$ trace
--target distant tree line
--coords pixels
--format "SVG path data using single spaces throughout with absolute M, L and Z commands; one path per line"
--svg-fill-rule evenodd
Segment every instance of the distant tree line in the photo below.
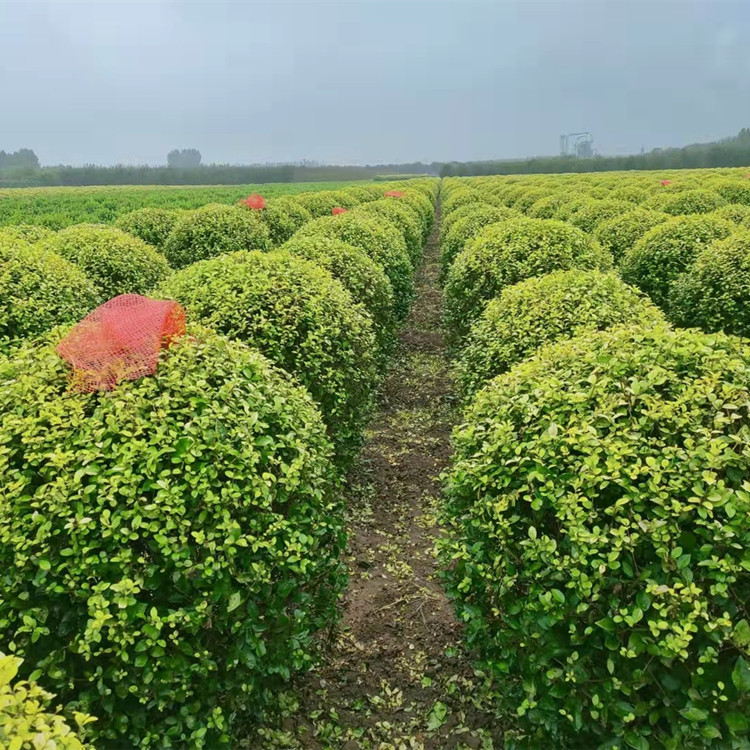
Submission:
M 596 156 L 589 158 L 579 158 L 572 156 L 537 157 L 523 160 L 509 160 L 444 163 L 440 171 L 441 176 L 475 176 L 479 175 L 590 172 L 621 170 L 645 170 L 750 166 L 750 128 L 743 128 L 736 136 L 713 142 L 689 145 L 681 148 L 657 148 L 647 153 L 625 156 Z
M 13 152 L 6 152 L 0 149 L 0 171 L 17 170 L 32 170 L 39 169 L 40 165 L 38 158 L 32 149 L 23 148 Z
M 209 165 L 180 166 L 182 157 L 178 157 L 173 165 L 160 167 L 119 165 L 110 167 L 90 165 L 79 167 L 59 165 L 31 168 L 0 170 L 0 187 L 77 186 L 112 185 L 185 185 L 312 182 L 321 181 L 366 180 L 384 173 L 394 174 L 439 173 L 441 164 L 425 164 L 419 163 L 358 166 L 323 166 L 284 164 L 266 164 L 242 166 L 213 164 Z

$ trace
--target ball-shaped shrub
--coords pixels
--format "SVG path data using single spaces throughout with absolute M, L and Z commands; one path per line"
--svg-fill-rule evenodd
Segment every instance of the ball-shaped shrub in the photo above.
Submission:
M 0 243 L 5 244 L 20 242 L 24 242 L 30 244 L 46 239 L 52 236 L 54 232 L 48 228 L 29 224 L 21 224 L 17 225 L 0 227 Z
M 328 191 L 322 190 L 318 191 L 297 194 L 293 197 L 299 204 L 309 211 L 313 218 L 330 216 L 331 212 L 334 207 L 340 207 L 348 209 L 356 206 L 359 202 L 354 196 L 347 193 L 347 191 Z
M 159 249 L 163 247 L 176 222 L 185 213 L 180 210 L 173 210 L 156 207 L 143 207 L 122 215 L 115 222 L 116 226 L 124 231 L 141 239 L 151 245 Z
M 341 581 L 342 511 L 330 488 L 335 477 L 324 427 L 311 397 L 254 350 L 203 328 L 195 328 L 161 355 L 156 375 L 121 383 L 114 391 L 86 394 L 68 392 L 69 368 L 50 346 L 26 351 L 0 368 L 0 561 L 5 572 L 0 581 L 0 640 L 24 659 L 25 670 L 40 673 L 62 703 L 99 717 L 92 726 L 96 747 L 237 747 L 236 726 L 252 715 L 290 673 L 311 664 L 313 633 L 332 624 Z
M 723 197 L 727 202 L 750 205 L 750 181 L 746 180 L 732 180 L 728 179 L 726 180 L 716 181 L 712 183 L 711 187 Z
M 583 192 L 571 192 L 568 196 L 568 200 L 560 205 L 555 212 L 552 218 L 564 221 L 570 221 L 575 214 L 582 209 L 590 206 L 594 201 L 591 196 Z
M 422 255 L 422 227 L 419 216 L 414 209 L 407 204 L 396 200 L 383 199 L 363 204 L 356 209 L 357 213 L 376 217 L 388 221 L 396 227 L 403 236 L 410 259 L 415 267 L 419 262 Z
M 453 191 L 442 201 L 442 210 L 445 214 L 449 214 L 458 208 L 467 205 L 471 205 L 480 202 L 487 202 L 487 196 L 474 189 L 464 186 Z
M 577 228 L 555 220 L 529 219 L 511 219 L 491 225 L 482 230 L 455 259 L 446 276 L 445 293 L 445 321 L 449 343 L 454 346 L 459 344 L 490 299 L 496 296 L 506 287 L 528 278 L 559 270 L 576 268 L 608 270 L 612 263 L 611 254 L 603 250 L 594 239 Z
M 571 200 L 570 195 L 566 192 L 554 192 L 543 197 L 536 201 L 527 209 L 526 214 L 531 218 L 540 218 L 547 219 L 556 218 L 557 211 Z
M 295 232 L 298 230 L 312 219 L 312 214 L 292 196 L 281 196 L 281 197 L 270 199 L 267 203 L 267 207 L 274 207 L 282 210 L 290 221 L 293 223 Z
M 496 693 L 529 747 L 656 747 L 679 748 L 733 747 L 732 734 L 747 735 L 746 707 L 750 688 L 750 635 L 746 605 L 750 587 L 747 553 L 750 543 L 750 501 L 746 482 L 750 465 L 750 351 L 738 339 L 693 331 L 621 327 L 554 344 L 494 380 L 476 397 L 454 439 L 456 451 L 442 519 L 449 531 L 443 552 L 449 588 L 470 645 L 479 649 L 497 680 Z
M 711 212 L 711 216 L 733 222 L 735 224 L 744 226 L 750 223 L 750 205 L 731 203 L 720 208 L 715 211 Z
M 660 212 L 637 208 L 602 222 L 597 226 L 593 233 L 594 237 L 599 241 L 602 247 L 612 252 L 615 262 L 619 262 L 626 252 L 645 234 L 652 228 L 669 220 L 670 215 Z
M 599 225 L 606 221 L 632 211 L 632 204 L 622 200 L 609 199 L 605 200 L 596 200 L 584 206 L 571 217 L 570 222 L 575 226 L 586 232 L 590 233 L 594 232 Z
M 687 190 L 668 195 L 661 198 L 658 204 L 658 209 L 668 214 L 676 216 L 681 215 L 711 213 L 728 202 L 716 191 L 703 189 Z
M 185 213 L 176 223 L 168 237 L 163 250 L 172 268 L 181 268 L 197 261 L 225 253 L 243 250 L 265 250 L 270 248 L 270 238 L 267 226 L 257 214 L 244 208 L 219 204 L 210 204 Z
M 63 229 L 39 243 L 39 247 L 58 254 L 77 265 L 92 282 L 103 299 L 108 299 L 121 294 L 129 293 L 144 294 L 171 272 L 164 256 L 152 246 L 140 239 L 114 227 L 101 225 L 77 224 Z
M 394 336 L 395 322 L 393 289 L 383 267 L 369 256 L 362 249 L 347 244 L 342 241 L 323 236 L 314 237 L 294 237 L 280 248 L 281 249 L 316 263 L 324 268 L 347 289 L 355 303 L 361 304 L 371 317 L 381 353 L 385 361 L 395 342 Z
M 421 220 L 423 243 L 427 238 L 434 221 L 435 210 L 433 202 L 418 190 L 412 188 L 402 190 L 403 195 L 400 197 L 387 197 L 386 199 L 404 203 L 417 212 Z
M 241 200 L 238 205 L 245 211 L 250 211 L 257 217 L 261 219 L 268 229 L 270 246 L 276 247 L 282 244 L 292 237 L 297 230 L 298 226 L 295 220 L 290 216 L 286 210 L 276 204 L 268 202 L 263 209 L 253 209 L 249 207 Z M 299 210 L 305 210 L 301 205 Z
M 750 338 L 750 231 L 744 229 L 723 240 L 716 241 L 702 250 L 693 263 L 675 282 L 670 292 L 668 308 L 670 318 L 678 325 L 686 327 L 699 327 L 709 332 L 722 331 Z
M 550 190 L 547 188 L 536 187 L 527 189 L 520 195 L 516 199 L 513 203 L 513 208 L 525 214 L 540 200 L 550 195 Z
M 359 447 L 363 427 L 370 414 L 377 379 L 377 347 L 371 319 L 355 303 L 345 288 L 321 266 L 287 252 L 277 251 L 265 254 L 256 250 L 224 255 L 194 264 L 176 273 L 160 286 L 155 295 L 177 300 L 184 306 L 189 317 L 254 347 L 305 385 L 318 405 L 335 446 L 339 463 L 345 465 Z
M 621 275 L 626 282 L 633 284 L 648 294 L 657 305 L 665 309 L 670 288 L 675 279 L 688 267 L 703 248 L 715 240 L 727 238 L 735 229 L 735 225 L 725 220 L 703 215 L 694 215 L 672 219 L 649 230 L 623 257 L 620 266 Z
M 597 271 L 565 270 L 525 280 L 504 289 L 499 296 L 489 302 L 481 316 L 472 327 L 458 361 L 458 372 L 465 397 L 470 397 L 494 377 L 505 372 L 517 363 L 533 354 L 542 345 L 590 331 L 604 330 L 620 324 L 641 325 L 655 325 L 665 322 L 662 313 L 639 291 L 621 281 L 615 274 Z
M 515 210 L 504 206 L 492 207 L 478 207 L 470 214 L 454 222 L 441 244 L 440 249 L 441 278 L 444 279 L 447 272 L 456 256 L 462 251 L 468 242 L 487 226 L 518 216 Z
M 342 215 L 325 217 L 312 221 L 300 229 L 295 238 L 326 237 L 337 239 L 364 250 L 372 259 L 381 264 L 392 285 L 394 296 L 394 310 L 397 321 L 403 320 L 407 315 L 414 292 L 413 267 L 403 238 L 396 228 L 388 222 L 376 217 L 351 212 Z
M 27 338 L 38 336 L 61 324 L 76 322 L 90 312 L 101 300 L 96 288 L 80 268 L 57 254 L 23 243 L 5 244 L 0 237 L 0 351 L 6 350 Z
M 467 204 L 460 207 L 448 214 L 442 210 L 439 231 L 439 242 L 441 246 L 454 223 L 459 220 L 472 215 L 478 210 L 485 210 L 488 208 L 499 208 L 502 210 L 513 212 L 513 215 L 519 216 L 521 215 L 501 204 L 497 206 L 491 203 L 485 202 L 477 202 L 479 203 Z
M 635 204 L 639 204 L 648 199 L 650 194 L 646 189 L 635 186 L 622 186 L 611 191 L 610 196 L 613 199 L 623 200 Z
M 0 746 L 7 748 L 29 749 L 33 748 L 61 750 L 93 750 L 92 746 L 82 741 L 66 720 L 65 716 L 54 710 L 52 703 L 54 696 L 35 683 L 15 679 L 23 660 L 0 652 Z M 78 731 L 86 731 L 85 726 L 97 719 L 82 713 L 76 713 L 75 718 Z

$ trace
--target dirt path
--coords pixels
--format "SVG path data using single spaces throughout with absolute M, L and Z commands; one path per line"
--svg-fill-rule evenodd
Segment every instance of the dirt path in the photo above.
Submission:
M 284 715 L 276 726 L 261 728 L 257 747 L 272 748 L 379 750 L 469 748 L 501 748 L 499 726 L 481 704 L 487 689 L 481 674 L 475 674 L 460 644 L 460 628 L 440 585 L 434 553 L 436 504 L 440 488 L 438 477 L 450 458 L 450 431 L 456 420 L 452 384 L 441 330 L 442 294 L 437 282 L 438 266 L 437 220 L 417 280 L 417 297 L 400 338 L 400 345 L 383 391 L 379 414 L 369 428 L 361 459 L 351 474 L 348 562 L 351 576 L 337 637 L 324 663 L 284 697 Z

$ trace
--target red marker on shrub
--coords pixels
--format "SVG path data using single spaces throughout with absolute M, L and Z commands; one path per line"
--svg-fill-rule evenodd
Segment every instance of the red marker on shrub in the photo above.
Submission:
M 135 380 L 155 373 L 160 352 L 186 332 L 185 310 L 175 301 L 151 299 L 137 294 L 124 294 L 113 298 L 98 307 L 71 329 L 58 345 L 55 351 L 73 367 L 72 390 L 83 393 L 114 389 L 122 380 Z
M 396 190 L 392 190 L 390 191 L 386 191 L 384 194 L 385 197 L 391 197 L 400 198 L 404 196 L 404 192 Z
M 252 194 L 242 201 L 245 205 L 254 210 L 260 210 L 266 208 L 266 201 L 261 195 L 257 194 Z
M 662 186 L 667 186 L 671 184 L 671 180 L 665 179 L 660 181 Z
M 337 215 L 342 214 L 347 212 L 347 209 L 344 208 L 339 206 L 334 206 L 331 210 L 332 215 Z

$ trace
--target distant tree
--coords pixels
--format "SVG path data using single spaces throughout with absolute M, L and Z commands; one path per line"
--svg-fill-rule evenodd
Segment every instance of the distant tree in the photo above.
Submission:
M 30 149 L 23 148 L 13 152 L 0 151 L 0 170 L 9 169 L 30 169 L 35 170 L 40 168 L 39 160 L 34 151 Z
M 199 167 L 201 163 L 201 153 L 196 149 L 174 149 L 167 154 L 167 163 L 170 168 L 182 168 L 182 169 Z

